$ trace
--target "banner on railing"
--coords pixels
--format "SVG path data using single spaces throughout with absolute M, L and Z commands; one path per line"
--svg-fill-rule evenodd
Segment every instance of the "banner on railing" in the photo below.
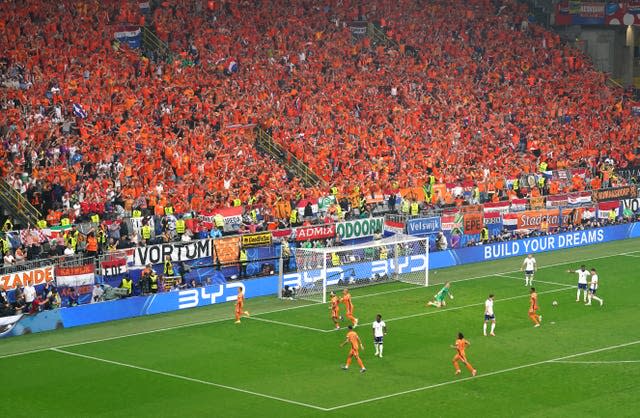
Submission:
M 198 217 L 205 223 L 205 227 L 210 228 L 215 225 L 214 220 L 215 215 L 219 214 L 222 215 L 224 222 L 224 232 L 238 231 L 242 223 L 242 219 L 243 209 L 241 206 L 236 207 L 217 209 L 210 213 L 204 214 L 200 214 Z
M 609 219 L 612 213 L 617 217 L 621 214 L 620 211 L 620 201 L 607 201 L 605 202 L 601 202 L 597 204 L 597 218 L 604 220 Z
M 411 219 L 407 221 L 407 234 L 412 235 L 417 235 L 432 234 L 438 232 L 442 230 L 442 226 L 441 217 L 437 217 L 419 218 L 415 219 Z
M 55 269 L 55 280 L 57 286 L 63 286 L 74 287 L 88 285 L 93 285 L 95 282 L 95 264 L 93 262 L 82 265 L 66 267 L 57 266 Z
M 240 245 L 241 245 L 240 236 L 232 236 L 230 237 L 221 238 L 213 240 L 213 254 L 212 261 L 224 264 L 230 264 L 239 261 Z
M 340 236 L 342 240 L 355 239 L 359 238 L 370 237 L 377 233 L 382 233 L 383 227 L 383 217 L 378 217 L 376 218 L 369 218 L 353 220 L 352 221 L 340 222 L 336 224 L 336 235 Z
M 566 0 L 556 4 L 555 21 L 555 25 L 601 25 L 605 24 L 605 3 L 590 2 L 576 1 L 572 0 L 566 1 Z
M 484 227 L 483 220 L 483 216 L 482 212 L 478 212 L 474 213 L 466 213 L 464 216 L 464 226 L 463 230 L 465 234 L 472 235 L 479 234 Z
M 272 236 L 271 232 L 260 232 L 262 233 L 246 234 L 242 235 L 241 242 L 242 242 L 242 247 L 250 248 L 248 247 L 266 246 L 271 245 L 272 241 Z
M 38 285 L 53 281 L 55 279 L 54 266 L 46 266 L 39 268 L 24 271 L 1 275 L 0 278 L 0 286 L 4 287 L 4 289 L 8 291 L 14 289 L 19 285 L 23 286 L 30 282 L 34 285 Z
M 495 213 L 495 212 L 503 214 L 509 212 L 510 206 L 510 202 L 506 201 L 503 201 L 499 202 L 488 202 L 483 205 L 485 214 L 488 213 Z
M 450 231 L 457 230 L 462 231 L 463 227 L 463 214 L 456 214 L 454 215 L 445 215 L 441 217 L 441 227 L 443 231 Z
M 561 220 L 560 209 L 549 209 L 545 210 L 534 210 L 517 213 L 517 229 L 540 229 L 542 223 L 546 221 L 548 227 L 553 228 L 557 227 L 561 225 L 566 225 L 569 219 L 570 213 L 567 211 L 563 211 Z
M 638 197 L 638 189 L 636 185 L 632 185 L 630 186 L 626 186 L 607 189 L 595 190 L 593 192 L 593 201 L 597 202 L 614 200 L 629 199 L 634 199 Z
M 321 239 L 331 238 L 335 236 L 336 232 L 336 224 L 330 224 L 328 225 L 323 225 L 307 227 L 299 228 L 295 229 L 295 237 L 296 241 L 301 241 Z
M 142 247 L 136 247 L 133 251 L 131 266 L 142 267 L 148 264 L 162 264 L 168 255 L 172 262 L 177 262 L 193 260 L 201 258 L 212 258 L 211 240 L 206 239 L 197 241 L 185 242 L 179 242 L 154 245 Z
M 626 199 L 621 202 L 624 210 L 629 210 L 634 213 L 638 213 L 640 210 L 640 198 L 635 198 L 637 199 Z

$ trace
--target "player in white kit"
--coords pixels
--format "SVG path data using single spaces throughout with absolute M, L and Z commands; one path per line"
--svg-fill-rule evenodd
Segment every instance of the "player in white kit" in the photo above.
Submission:
M 372 326 L 373 332 L 375 352 L 374 355 L 383 358 L 383 338 L 386 334 L 386 325 L 382 318 L 380 314 L 378 314 L 375 321 L 374 321 Z
M 537 266 L 536 261 L 532 254 L 529 254 L 524 260 L 522 265 L 521 270 L 525 272 L 525 286 L 533 286 L 533 280 L 535 271 L 537 271 Z
M 598 275 L 595 268 L 591 268 L 591 278 L 589 287 L 588 300 L 587 305 L 591 305 L 592 300 L 595 300 L 599 302 L 602 307 L 604 300 L 601 298 L 596 296 L 597 288 L 598 290 L 599 280 Z
M 487 325 L 490 320 L 491 325 L 490 334 L 491 336 L 495 336 L 494 332 L 496 323 L 493 307 L 494 301 L 494 295 L 490 294 L 488 298 L 485 302 L 484 321 L 483 330 L 484 336 L 487 336 Z
M 583 300 L 586 304 L 587 300 L 587 296 L 588 292 L 587 290 L 588 282 L 588 277 L 592 274 L 586 269 L 585 265 L 581 265 L 581 268 L 577 270 L 568 270 L 568 273 L 574 273 L 578 274 L 578 287 L 577 291 L 576 302 L 580 302 L 580 291 L 583 290 Z

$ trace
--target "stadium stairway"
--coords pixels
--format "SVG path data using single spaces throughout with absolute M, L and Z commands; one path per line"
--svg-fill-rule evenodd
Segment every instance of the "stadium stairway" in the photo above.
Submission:
M 326 182 L 315 173 L 305 164 L 274 141 L 272 135 L 260 127 L 256 127 L 256 131 L 255 148 L 260 152 L 269 155 L 282 164 L 287 171 L 294 176 L 300 178 L 307 187 L 322 186 L 327 186 Z
M 36 225 L 37 223 L 42 217 L 39 211 L 20 193 L 12 187 L 4 180 L 0 180 L 0 206 L 17 221 L 25 225 Z
M 398 45 L 395 40 L 389 38 L 384 30 L 378 25 L 370 22 L 367 29 L 367 34 L 371 39 L 371 45 L 382 45 L 386 47 L 397 47 Z
M 173 62 L 173 54 L 168 45 L 159 38 L 155 33 L 152 26 L 141 26 L 142 44 L 142 48 L 143 54 L 154 60 L 164 61 L 169 62 Z

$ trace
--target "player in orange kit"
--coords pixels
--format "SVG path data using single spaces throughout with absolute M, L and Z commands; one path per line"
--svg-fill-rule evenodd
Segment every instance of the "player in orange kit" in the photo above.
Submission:
M 348 370 L 352 360 L 352 357 L 355 357 L 357 361 L 361 368 L 361 373 L 367 371 L 359 355 L 359 349 L 364 350 L 364 346 L 361 341 L 357 333 L 353 329 L 353 325 L 348 326 L 349 331 L 347 333 L 346 338 L 340 346 L 341 347 L 348 343 L 351 345 L 350 351 L 346 361 L 346 365 L 342 367 L 344 370 Z
M 250 315 L 248 311 L 244 310 L 244 294 L 243 289 L 242 287 L 238 287 L 238 293 L 235 308 L 235 319 L 236 319 L 235 323 L 237 324 L 241 322 L 240 319 L 243 314 L 248 317 Z
M 333 321 L 335 325 L 335 329 L 340 329 L 340 321 L 342 318 L 340 315 L 340 306 L 339 308 L 340 299 L 334 292 L 330 292 L 330 304 L 331 316 Z
M 539 327 L 542 319 L 542 315 L 538 314 L 537 312 L 539 308 L 538 305 L 537 294 L 535 288 L 532 287 L 530 290 L 530 306 L 528 314 L 530 318 L 534 323 L 534 327 Z
M 342 303 L 343 302 L 344 303 L 346 311 L 346 318 L 347 318 L 351 321 L 354 328 L 357 327 L 358 323 L 358 318 L 355 318 L 353 314 L 353 308 L 354 310 L 353 304 L 351 300 L 351 296 L 348 289 L 346 287 L 343 291 Z
M 470 372 L 472 373 L 472 376 L 476 376 L 477 372 L 473 367 L 467 360 L 465 352 L 466 347 L 470 345 L 470 342 L 464 338 L 463 334 L 459 332 L 458 337 L 454 345 L 450 346 L 456 350 L 456 354 L 453 359 L 453 363 L 455 370 L 456 375 L 461 373 L 458 361 L 462 361 Z

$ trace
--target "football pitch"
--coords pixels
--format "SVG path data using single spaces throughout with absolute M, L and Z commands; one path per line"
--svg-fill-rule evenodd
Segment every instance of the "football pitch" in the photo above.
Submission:
M 426 288 L 399 283 L 383 284 L 352 290 L 355 314 L 361 321 L 356 329 L 366 348 L 361 354 L 368 372 L 360 374 L 354 361 L 349 371 L 341 371 L 349 349 L 339 347 L 347 330 L 333 330 L 327 305 L 300 301 L 281 301 L 274 297 L 248 299 L 245 306 L 253 315 L 234 325 L 232 303 L 172 313 L 0 340 L 0 372 L 5 401 L 0 404 L 0 416 L 25 417 L 40 413 L 46 416 L 85 417 L 172 417 L 195 416 L 250 417 L 495 416 L 506 417 L 637 416 L 640 409 L 640 310 L 640 240 L 627 240 L 599 245 L 536 255 L 539 267 L 535 281 L 543 317 L 542 326 L 535 329 L 527 314 L 529 293 L 519 270 L 523 257 L 434 271 L 430 275 L 431 286 Z M 577 274 L 566 272 L 582 265 L 597 268 L 600 278 L 599 294 L 605 305 L 576 303 Z M 479 374 L 473 378 L 463 366 L 461 375 L 455 376 L 451 360 L 455 352 L 450 346 L 460 330 L 471 343 L 466 355 Z M 379 312 L 387 324 L 383 358 L 374 357 L 371 323 Z M 484 302 L 489 293 L 495 293 L 496 337 L 482 336 Z M 455 298 L 443 309 L 424 306 L 448 279 Z

